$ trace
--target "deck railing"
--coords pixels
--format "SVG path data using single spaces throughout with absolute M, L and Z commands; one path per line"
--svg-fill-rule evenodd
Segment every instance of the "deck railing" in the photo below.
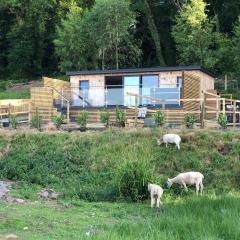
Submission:
M 181 87 L 174 84 L 162 84 L 157 87 L 146 87 L 135 85 L 130 85 L 126 86 L 120 85 L 93 86 L 88 89 L 81 89 L 74 87 L 67 89 L 62 89 L 62 94 L 71 98 L 71 105 L 85 108 L 88 107 L 99 107 L 122 106 L 129 107 L 134 106 L 135 102 L 134 98 L 126 93 L 129 92 L 146 95 L 153 97 L 153 99 L 146 99 L 138 100 L 139 106 L 157 106 L 162 104 L 154 100 L 156 98 L 163 98 L 166 100 L 165 104 L 180 106 Z M 166 101 L 169 99 L 173 99 L 173 98 L 177 100 L 173 101 Z

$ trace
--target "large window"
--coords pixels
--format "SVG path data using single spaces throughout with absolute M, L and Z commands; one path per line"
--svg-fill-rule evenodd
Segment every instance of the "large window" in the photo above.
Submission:
M 155 97 L 154 94 L 154 90 L 159 87 L 159 75 L 143 75 L 142 78 L 142 95 L 148 96 Z M 143 97 L 141 104 L 142 105 L 148 105 L 152 104 L 152 100 L 144 98 Z
M 127 93 L 131 93 L 140 94 L 140 76 L 125 76 L 124 79 L 124 106 L 134 106 L 135 104 L 135 97 L 130 97 L 132 96 L 127 95 Z
M 89 81 L 87 80 L 83 80 L 79 81 L 79 97 L 83 102 L 87 100 L 89 96 Z

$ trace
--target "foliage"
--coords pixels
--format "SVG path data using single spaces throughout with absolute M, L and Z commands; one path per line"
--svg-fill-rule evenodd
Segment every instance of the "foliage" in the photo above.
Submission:
M 218 117 L 218 122 L 220 126 L 224 129 L 228 128 L 227 127 L 228 122 L 226 114 L 220 113 Z
M 66 19 L 62 20 L 61 26 L 58 29 L 58 36 L 55 42 L 56 50 L 58 55 L 61 60 L 60 67 L 63 70 L 70 69 L 92 69 L 97 67 L 102 69 L 107 68 L 119 68 L 119 66 L 128 66 L 127 58 L 126 60 L 125 57 L 126 52 L 129 53 L 128 58 L 132 64 L 138 63 L 141 53 L 134 39 L 130 33 L 129 28 L 130 25 L 135 23 L 134 16 L 129 7 L 129 3 L 125 0 L 97 0 L 93 7 L 84 14 L 82 10 L 76 5 L 71 8 Z
M 52 120 L 57 129 L 59 129 L 63 123 L 64 119 L 65 119 L 64 115 L 61 114 L 60 116 L 56 115 L 55 114 L 52 118 Z
M 202 0 L 191 0 L 183 6 L 183 10 L 176 15 L 176 24 L 173 28 L 173 32 L 172 33 L 176 43 L 176 47 L 179 54 L 179 63 L 187 65 L 192 64 L 198 64 L 210 68 L 214 66 L 216 59 L 214 59 L 212 50 L 213 44 L 213 39 L 214 21 L 209 19 L 206 13 L 206 3 Z
M 77 117 L 77 119 L 76 119 L 78 124 L 79 124 L 81 128 L 86 128 L 87 124 L 88 116 L 88 112 L 86 111 L 81 111 Z
M 116 125 L 119 127 L 123 127 L 125 126 L 126 116 L 126 115 L 123 109 L 121 109 L 118 107 L 116 107 Z
M 10 118 L 10 124 L 12 127 L 12 128 L 16 129 L 19 123 L 19 121 L 18 121 L 16 113 L 13 113 Z
M 101 112 L 100 115 L 100 119 L 103 124 L 107 127 L 109 126 L 110 114 L 111 113 L 104 111 L 106 112 Z
M 39 130 L 40 130 L 43 123 L 43 120 L 42 115 L 41 117 L 38 111 L 36 113 L 32 115 L 31 120 L 31 127 L 36 128 Z
M 183 140 L 180 152 L 175 146 L 159 147 L 154 140 L 162 132 L 150 130 L 139 130 L 135 132 L 117 132 L 111 131 L 89 134 L 76 133 L 72 134 L 64 133 L 52 134 L 17 134 L 10 136 L 0 136 L 0 152 L 2 152 L 0 164 L 0 178 L 23 182 L 26 189 L 49 187 L 64 193 L 65 199 L 79 199 L 94 201 L 111 201 L 121 198 L 134 200 L 140 200 L 146 198 L 146 181 L 152 181 L 164 187 L 167 177 L 174 177 L 177 173 L 194 169 L 203 173 L 206 187 L 205 194 L 208 192 L 225 193 L 239 189 L 239 164 L 238 160 L 240 149 L 239 133 L 232 131 L 217 131 L 192 130 L 190 135 L 186 132 L 178 132 Z M 166 192 L 163 197 L 185 195 L 179 186 L 174 185 L 171 190 Z M 225 146 L 231 146 L 226 156 L 215 144 L 220 141 L 224 142 Z M 31 197 L 31 193 L 26 190 L 20 194 Z M 11 151 L 4 151 L 9 142 Z M 194 188 L 189 187 L 190 193 L 194 192 Z
M 162 111 L 161 110 L 157 110 L 155 114 L 154 115 L 154 119 L 157 126 L 162 126 L 164 123 L 164 115 Z
M 194 125 L 196 121 L 195 115 L 191 113 L 188 113 L 185 118 L 186 127 L 189 128 L 193 128 Z
M 147 186 L 149 182 L 153 182 L 153 171 L 151 167 L 149 162 L 140 160 L 141 159 L 136 159 L 136 160 L 124 162 L 119 168 L 117 174 L 117 181 L 119 184 L 118 186 L 120 195 L 126 199 L 130 199 L 133 201 L 141 200 L 146 199 L 148 195 Z

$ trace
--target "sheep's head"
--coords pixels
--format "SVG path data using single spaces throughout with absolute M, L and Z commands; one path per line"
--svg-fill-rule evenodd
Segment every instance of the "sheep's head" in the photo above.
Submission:
M 167 183 L 167 187 L 170 188 L 171 188 L 172 184 L 173 184 L 170 178 L 169 180 L 168 178 Z
M 157 141 L 157 145 L 161 145 L 163 143 L 163 139 L 162 138 L 158 138 L 156 139 Z

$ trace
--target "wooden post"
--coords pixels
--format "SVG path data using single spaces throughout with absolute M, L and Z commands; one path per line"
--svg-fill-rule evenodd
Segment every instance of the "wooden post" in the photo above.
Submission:
M 67 105 L 67 123 L 71 122 L 70 121 L 69 115 L 70 113 L 70 105 L 69 107 L 70 104 L 68 100 Z
M 206 101 L 205 96 L 204 94 L 204 99 L 205 100 L 201 101 L 201 118 L 200 116 L 201 124 L 201 128 L 204 128 L 205 126 L 204 119 L 205 121 L 205 105 Z
M 37 127 L 39 131 L 40 129 L 40 118 L 39 114 L 38 107 L 36 107 L 36 116 L 38 120 L 37 124 L 38 122 L 38 126 Z
M 224 99 L 223 97 L 222 102 L 223 108 L 222 112 L 225 116 L 226 103 L 225 97 Z
M 8 111 L 8 121 L 10 125 L 11 117 L 11 104 L 9 104 Z
M 233 126 L 236 127 L 236 101 L 233 101 Z
M 28 112 L 28 121 L 30 125 L 31 122 L 31 103 L 29 103 Z
M 135 96 L 135 117 L 134 126 L 137 127 L 137 123 L 138 113 L 138 96 Z
M 220 107 L 219 100 L 219 98 L 217 98 L 216 101 L 216 119 L 218 119 Z
M 61 108 L 63 108 L 64 102 L 63 93 L 64 95 L 63 89 L 62 87 L 61 92 Z

